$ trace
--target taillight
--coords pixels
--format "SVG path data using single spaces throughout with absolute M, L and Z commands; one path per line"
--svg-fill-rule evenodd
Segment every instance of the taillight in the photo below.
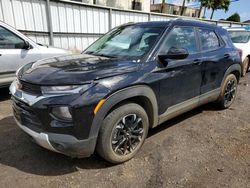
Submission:
M 240 57 L 242 58 L 243 52 L 243 50 L 242 49 L 238 49 Z

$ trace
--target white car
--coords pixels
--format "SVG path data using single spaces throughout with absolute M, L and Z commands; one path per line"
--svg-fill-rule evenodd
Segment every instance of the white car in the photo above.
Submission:
M 239 28 L 227 28 L 228 31 L 234 44 L 237 48 L 241 50 L 242 56 L 242 76 L 246 76 L 245 75 L 249 69 L 250 50 L 250 27 L 241 27 Z
M 36 61 L 40 59 L 61 55 L 70 54 L 71 52 L 66 50 L 47 46 L 40 44 L 38 44 L 33 41 L 12 27 L 5 23 L 0 21 L 0 87 L 6 86 L 10 84 L 15 78 L 15 72 L 22 66 L 28 63 Z

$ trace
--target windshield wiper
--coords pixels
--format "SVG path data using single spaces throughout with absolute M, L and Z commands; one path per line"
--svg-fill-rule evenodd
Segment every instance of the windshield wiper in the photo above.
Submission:
M 111 58 L 116 58 L 118 57 L 110 55 L 99 53 L 101 54 L 97 53 L 94 53 L 94 51 L 88 51 L 90 52 L 85 52 L 86 54 L 90 54 L 91 55 L 104 57 Z
M 87 51 L 89 52 L 84 52 L 82 53 L 89 54 L 93 54 L 95 52 L 93 51 Z
M 105 54 L 91 54 L 94 55 L 104 57 L 112 58 L 116 58 L 116 56 L 113 56 Z

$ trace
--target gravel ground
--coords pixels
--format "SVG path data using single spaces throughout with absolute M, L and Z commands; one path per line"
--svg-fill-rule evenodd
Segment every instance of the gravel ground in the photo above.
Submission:
M 110 188 L 115 187 L 196 187 L 221 187 L 250 188 L 250 100 L 249 98 L 250 88 L 247 84 L 250 80 L 250 73 L 246 78 L 242 79 L 240 84 L 236 101 L 231 108 L 219 112 L 212 104 L 206 105 L 185 114 L 165 123 L 149 132 L 149 136 L 141 150 L 134 159 L 120 165 L 111 165 L 103 160 L 96 154 L 89 158 L 81 159 L 72 159 L 63 155 L 51 152 L 44 149 L 31 142 L 28 137 L 17 127 L 13 119 L 11 108 L 11 102 L 9 99 L 8 89 L 0 89 L 0 187 L 106 187 Z

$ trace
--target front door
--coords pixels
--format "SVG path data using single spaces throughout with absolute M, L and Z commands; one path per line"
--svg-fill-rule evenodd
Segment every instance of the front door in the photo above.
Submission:
M 187 50 L 189 55 L 186 58 L 177 60 L 175 59 L 166 59 L 164 67 L 159 69 L 160 71 L 158 72 L 162 78 L 160 82 L 160 109 L 159 107 L 160 114 L 166 113 L 167 109 L 172 108 L 173 111 L 183 107 L 181 104 L 192 105 L 198 104 L 199 97 L 200 93 L 200 88 L 202 79 L 200 55 L 198 45 L 195 28 L 191 27 L 178 27 L 173 28 L 168 35 L 162 46 L 161 46 L 159 54 L 166 53 L 168 52 L 170 48 L 183 48 Z

